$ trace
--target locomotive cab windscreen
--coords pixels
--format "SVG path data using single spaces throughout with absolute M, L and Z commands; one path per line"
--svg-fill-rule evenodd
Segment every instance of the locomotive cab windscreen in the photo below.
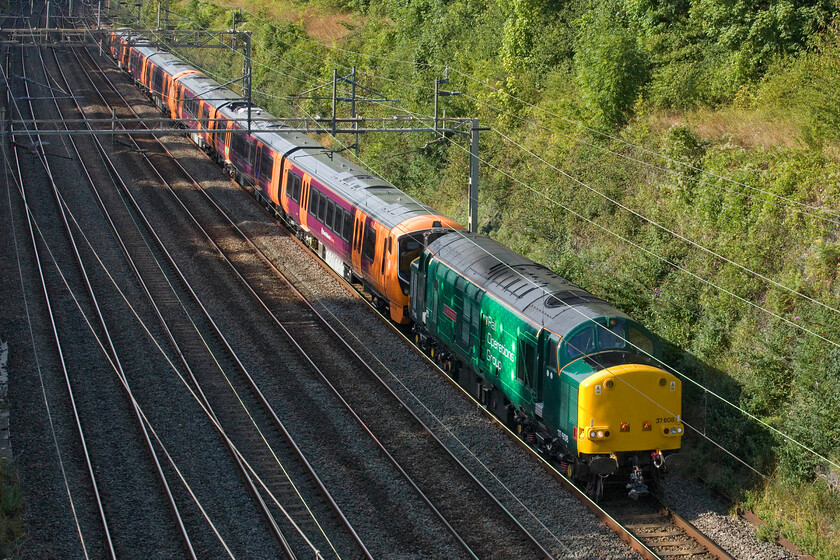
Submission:
M 655 355 L 654 343 L 651 335 L 643 330 L 639 325 L 621 318 L 611 318 L 604 324 L 599 323 L 586 325 L 567 337 L 564 344 L 566 356 L 568 361 L 599 352 L 615 351 L 632 353 L 641 357 L 644 364 L 650 362 L 650 356 Z

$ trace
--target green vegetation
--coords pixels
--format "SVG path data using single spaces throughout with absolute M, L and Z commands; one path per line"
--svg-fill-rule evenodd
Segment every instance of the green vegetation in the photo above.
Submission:
M 492 130 L 482 133 L 481 230 L 552 268 L 633 315 L 670 344 L 667 360 L 685 379 L 686 448 L 696 455 L 694 474 L 750 505 L 779 532 L 821 558 L 840 558 L 838 469 L 808 450 L 840 465 L 840 318 L 838 298 L 840 156 L 840 22 L 836 3 L 828 0 L 625 0 L 553 2 L 546 0 L 401 0 L 380 3 L 363 0 L 242 0 L 253 36 L 256 101 L 279 116 L 330 115 L 330 101 L 293 99 L 296 94 L 331 81 L 334 67 L 345 76 L 354 65 L 364 85 L 399 102 L 360 105 L 362 115 L 432 114 L 434 80 L 452 68 L 446 89 L 463 93 L 441 100 L 448 116 L 477 117 Z M 377 134 L 362 138 L 361 160 L 411 194 L 466 223 L 467 160 L 464 141 L 456 135 L 435 143 L 429 134 Z M 177 8 L 204 26 L 230 27 L 232 8 L 191 0 Z M 240 67 L 240 59 L 189 53 L 229 79 Z M 338 147 L 352 138 L 322 139 Z M 154 20 L 154 6 L 146 4 L 148 22 Z M 720 399 L 747 410 L 753 420 Z

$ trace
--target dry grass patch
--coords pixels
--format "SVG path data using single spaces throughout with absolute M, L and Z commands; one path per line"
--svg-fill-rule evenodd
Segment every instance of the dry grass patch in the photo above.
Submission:
M 282 0 L 223 0 L 217 4 L 231 9 L 240 8 L 251 13 L 263 13 L 270 21 L 301 24 L 309 36 L 327 44 L 338 43 L 356 28 L 364 23 L 364 18 L 355 13 L 342 13 L 330 12 L 322 7 L 314 6 L 301 7 L 293 2 Z
M 664 132 L 676 124 L 687 124 L 695 134 L 704 139 L 715 141 L 728 140 L 734 144 L 747 148 L 760 147 L 770 148 L 782 146 L 787 147 L 799 146 L 802 144 L 795 124 L 786 121 L 772 120 L 756 111 L 745 109 L 730 108 L 719 110 L 701 109 L 684 113 L 661 113 L 652 118 L 653 127 Z

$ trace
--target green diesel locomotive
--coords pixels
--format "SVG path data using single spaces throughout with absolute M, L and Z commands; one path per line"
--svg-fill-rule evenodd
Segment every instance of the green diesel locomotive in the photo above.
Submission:
M 432 241 L 412 264 L 410 310 L 416 342 L 436 358 L 458 383 L 519 434 L 557 460 L 570 478 L 585 483 L 593 498 L 602 496 L 604 478 L 624 472 L 631 498 L 648 493 L 646 476 L 656 476 L 665 466 L 667 457 L 679 449 L 684 427 L 681 421 L 681 383 L 675 376 L 655 366 L 660 350 L 656 337 L 624 313 L 558 275 L 485 236 L 460 232 L 445 234 Z

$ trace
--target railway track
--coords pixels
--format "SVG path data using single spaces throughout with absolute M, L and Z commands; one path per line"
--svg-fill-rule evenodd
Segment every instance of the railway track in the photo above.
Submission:
M 195 288 L 186 277 L 156 232 L 156 228 L 132 195 L 127 185 L 120 180 L 120 188 L 131 209 L 131 213 L 118 213 L 120 200 L 112 200 L 113 206 L 103 205 L 109 215 L 116 213 L 120 216 L 112 225 L 115 233 L 135 229 L 135 222 L 141 223 L 162 256 L 153 259 L 143 258 L 146 253 L 138 239 L 141 257 L 136 260 L 139 276 L 155 279 L 145 285 L 161 322 L 186 374 L 187 382 L 221 436 L 253 497 L 285 556 L 292 557 L 305 551 L 335 550 L 324 527 L 336 533 L 341 525 L 355 540 L 364 553 L 364 548 L 310 465 L 303 456 L 270 405 L 262 396 L 222 330 L 203 306 Z M 317 493 L 327 503 L 317 508 L 320 518 L 315 517 L 310 503 L 303 499 L 302 480 L 293 481 L 290 472 L 297 476 L 304 472 L 312 482 L 308 495 L 310 502 Z M 98 150 L 109 162 L 116 178 L 120 176 L 102 144 L 97 140 Z M 56 64 L 68 90 L 74 91 L 60 66 Z M 161 278 L 157 271 L 161 266 L 167 270 L 167 277 Z M 331 523 L 324 519 L 329 509 L 334 514 Z M 157 173 L 161 184 L 169 186 L 161 173 Z M 181 290 L 173 290 L 173 284 L 179 285 Z M 77 105 L 80 114 L 89 116 Z M 150 168 L 156 167 L 147 160 Z
M 601 508 L 613 519 L 633 535 L 650 550 L 654 558 L 667 559 L 678 559 L 689 558 L 693 560 L 733 560 L 733 557 L 689 523 L 669 510 L 652 495 L 635 501 L 624 499 L 613 499 L 601 504 Z
M 54 397 L 53 405 L 66 407 L 74 419 L 76 435 L 89 478 L 88 485 L 73 477 L 71 465 L 64 471 L 67 491 L 78 512 L 74 516 L 78 531 L 94 538 L 82 545 L 87 555 L 90 551 L 114 558 L 120 549 L 114 537 L 126 529 L 124 520 L 115 522 L 114 512 L 120 509 L 119 501 L 125 486 L 115 488 L 109 484 L 114 476 L 110 462 L 121 454 L 113 452 L 113 444 L 95 420 L 104 407 L 92 403 L 91 396 L 122 392 L 131 404 L 119 414 L 125 426 L 131 428 L 128 411 L 133 415 L 134 427 L 140 431 L 150 464 L 140 463 L 151 472 L 156 472 L 159 482 L 165 487 L 166 503 L 174 515 L 175 527 L 189 554 L 192 548 L 163 473 L 160 459 L 133 395 L 121 361 L 122 352 L 112 336 L 103 308 L 102 286 L 90 269 L 90 255 L 86 251 L 84 236 L 79 233 L 55 178 L 61 171 L 35 128 L 18 132 L 12 156 L 15 162 L 17 184 L 26 214 L 29 236 L 57 356 L 66 389 L 66 397 Z M 27 62 L 38 57 L 19 56 L 13 63 L 23 78 L 21 88 L 10 94 L 9 103 L 22 119 L 26 115 L 34 117 L 55 109 L 42 102 L 33 93 L 42 77 L 35 75 Z M 86 368 L 113 369 L 115 375 L 91 393 L 90 380 L 85 378 Z M 80 363 L 76 346 L 80 338 L 85 339 L 86 330 L 102 351 Z M 45 180 L 41 182 L 28 181 L 33 175 L 24 172 L 20 154 L 39 151 L 37 159 L 30 168 L 41 167 Z M 48 235 L 50 228 L 41 227 L 51 218 L 62 225 L 63 234 Z M 56 447 L 62 445 L 69 458 L 72 444 L 55 433 Z M 42 388 L 52 383 L 47 372 L 42 372 Z M 97 523 L 91 521 L 90 502 L 95 503 Z M 42 14 L 31 14 L 30 20 L 38 20 Z M 60 267 L 56 278 L 53 264 Z M 162 531 L 163 527 L 156 525 L 155 529 Z M 9 76 L 9 66 L 4 72 Z
M 646 557 L 651 558 L 668 558 L 677 556 L 688 557 L 730 558 L 713 543 L 701 535 L 694 529 L 671 514 L 662 514 L 651 512 L 637 513 L 635 519 L 626 508 L 622 518 L 627 523 L 622 527 L 631 536 L 629 540 L 635 540 L 634 547 Z M 657 529 L 652 529 L 654 516 L 658 521 Z M 639 516 L 643 516 L 647 523 L 638 524 Z M 376 308 L 364 294 L 358 294 L 364 299 L 370 303 L 372 307 Z M 303 329 L 302 333 L 306 333 L 311 329 Z M 690 538 L 689 533 L 695 536 Z
M 198 223 L 214 224 L 205 230 L 208 237 L 219 239 L 217 246 L 220 255 L 231 255 L 226 260 L 248 288 L 271 314 L 276 324 L 296 347 L 310 366 L 320 371 L 323 379 L 412 487 L 468 555 L 474 557 L 490 557 L 509 554 L 550 556 L 470 474 L 457 460 L 449 457 L 449 466 L 444 468 L 439 461 L 447 459 L 445 449 L 394 394 L 386 390 L 371 368 L 345 343 L 344 348 L 332 346 L 330 352 L 324 352 L 324 341 L 334 339 L 337 335 L 311 306 L 297 293 L 296 300 L 290 300 L 288 287 L 280 293 L 265 281 L 265 271 L 248 262 L 238 261 L 237 256 L 257 249 L 221 212 L 221 207 L 194 200 L 205 195 L 202 189 L 173 190 Z M 479 501 L 478 509 L 474 500 L 468 504 L 463 503 L 464 495 L 475 495 Z M 359 369 L 366 370 L 370 377 L 364 384 L 360 383 Z M 521 534 L 521 539 L 510 539 L 512 532 Z M 219 231 L 226 221 L 229 231 Z M 305 315 L 301 315 L 301 305 L 305 305 Z
M 93 166 L 83 165 L 83 176 L 88 179 L 89 185 L 81 185 L 81 190 L 92 189 L 96 196 L 95 203 L 103 210 L 102 215 L 107 218 L 107 225 L 118 240 L 120 246 L 136 277 L 155 312 L 168 336 L 175 354 L 182 359 L 182 366 L 188 371 L 192 368 L 211 368 L 215 370 L 218 363 L 206 357 L 208 349 L 196 335 L 200 335 L 197 325 L 188 315 L 183 303 L 186 299 L 183 287 L 179 295 L 173 287 L 173 283 L 177 284 L 177 276 L 174 272 L 174 267 L 165 274 L 161 274 L 166 259 L 160 254 L 166 250 L 160 247 L 156 250 L 151 248 L 150 241 L 137 227 L 137 223 L 144 221 L 139 213 L 132 214 L 125 206 L 125 199 L 121 199 L 116 191 L 109 188 L 107 177 L 103 176 L 102 168 L 92 171 Z M 121 500 L 129 507 L 132 500 L 114 497 L 115 492 L 112 486 L 107 487 L 105 494 L 112 496 L 110 501 L 101 498 L 96 473 L 103 470 L 103 460 L 100 455 L 99 460 L 86 458 L 94 500 L 98 505 L 101 530 L 87 524 L 78 530 L 81 538 L 97 543 L 105 543 L 106 555 L 112 557 L 119 555 L 135 556 L 140 550 L 133 551 L 123 543 L 116 544 L 124 535 L 111 536 L 109 519 L 117 518 L 119 524 L 136 522 L 146 523 L 119 506 L 119 501 L 115 504 L 113 500 Z M 195 513 L 184 522 L 181 517 L 174 499 L 167 488 L 170 504 L 185 544 L 185 550 L 177 556 L 197 557 L 184 525 L 189 525 L 189 532 L 194 534 L 202 526 L 210 525 L 214 533 L 216 531 L 197 499 L 192 496 L 202 513 Z M 101 278 L 97 284 L 87 281 L 85 291 L 91 296 L 91 307 L 96 308 L 100 322 L 98 326 L 91 326 L 94 336 L 111 341 L 106 320 L 99 311 L 99 305 L 94 294 L 113 292 L 113 286 Z M 99 160 L 108 164 L 103 167 L 112 172 L 112 177 L 118 177 L 119 173 L 114 173 L 113 163 L 109 160 L 108 155 L 101 145 L 79 149 L 74 142 L 68 148 L 68 154 L 61 159 L 74 159 L 81 164 L 86 161 Z M 83 423 L 97 424 L 97 413 L 102 414 L 102 405 L 113 400 L 110 396 L 102 398 L 99 402 L 87 402 L 84 421 L 80 420 L 81 412 L 77 412 L 75 402 L 71 402 L 83 447 L 87 456 L 87 446 L 84 439 Z M 280 502 L 271 491 L 281 489 L 286 492 L 276 494 L 287 498 L 293 493 L 298 494 L 297 490 L 292 490 L 278 482 L 278 477 L 257 480 L 261 488 L 257 489 L 257 481 L 251 484 L 254 495 L 265 505 L 259 496 L 262 490 L 276 503 Z M 110 344 L 110 352 L 105 358 L 111 360 L 126 391 L 139 419 L 142 413 L 137 402 L 132 394 L 126 377 L 119 366 L 121 354 Z M 205 541 L 201 548 L 204 554 L 210 554 L 215 557 L 226 556 L 236 557 L 236 553 L 225 544 L 221 536 L 215 533 L 221 546 L 218 550 Z M 55 190 L 57 183 L 50 172 L 49 157 L 43 154 L 43 146 L 47 144 L 36 136 L 32 136 L 28 145 L 40 147 L 44 168 L 50 176 L 46 184 L 51 184 Z M 115 445 L 124 446 L 130 438 L 130 434 L 112 434 L 109 442 L 97 441 L 97 447 L 102 448 Z M 287 557 L 294 557 L 288 542 L 295 539 L 286 539 L 273 522 L 278 541 L 283 545 L 282 550 Z M 68 393 L 72 401 L 73 397 L 70 368 L 80 371 L 86 369 L 74 363 L 74 367 L 64 368 L 67 381 Z M 55 284 L 61 284 L 56 279 L 44 280 L 44 290 L 49 305 L 50 300 L 49 293 Z M 76 262 L 86 280 L 89 275 L 75 246 L 72 252 L 77 255 Z M 158 454 L 163 445 L 158 441 L 158 447 L 149 446 L 152 456 L 159 467 L 159 459 Z M 26 87 L 31 83 L 49 84 L 49 77 L 43 77 L 40 82 L 27 78 L 23 70 L 24 78 L 23 82 Z M 61 64 L 56 63 L 50 72 L 44 72 L 49 76 L 56 77 L 62 75 Z M 53 253 L 70 254 L 70 250 L 52 241 Z M 61 195 L 58 191 L 54 190 L 55 198 L 62 215 L 66 216 Z M 70 333 L 56 331 L 55 337 L 57 347 L 60 340 L 74 337 Z M 156 537 L 171 540 L 160 527 L 150 524 L 156 531 Z M 180 473 L 174 463 L 168 474 L 173 480 L 177 480 Z M 237 461 L 245 469 L 254 469 L 238 454 Z M 65 225 L 65 230 L 72 245 L 71 225 Z M 77 348 L 75 353 L 71 352 L 70 359 L 77 360 L 81 357 Z M 59 345 L 59 357 L 63 363 L 68 361 Z M 109 367 L 93 364 L 88 366 L 107 371 Z M 25 95 L 19 95 L 31 100 L 36 97 L 27 90 Z M 121 337 L 131 334 L 142 337 L 144 333 L 122 332 Z M 193 377 L 193 390 L 200 392 L 199 385 Z M 143 423 L 145 417 L 137 422 L 144 431 L 146 427 Z M 166 479 L 162 474 L 160 478 L 164 486 L 168 486 Z M 53 221 L 52 217 L 42 218 L 43 223 Z M 22 190 L 21 194 L 26 205 L 26 190 Z M 154 234 L 153 229 L 149 228 L 145 235 Z M 20 172 L 21 185 L 26 174 Z M 182 500 L 190 501 L 190 496 L 181 496 Z M 218 418 L 211 414 L 212 420 L 218 424 Z M 307 543 L 309 549 L 315 548 L 315 544 Z M 82 229 L 81 224 L 73 222 L 75 227 Z M 36 248 L 35 232 L 31 237 Z M 191 308 L 194 317 L 201 315 Z M 244 476 L 250 476 L 254 470 L 250 470 Z M 62 323 L 52 318 L 53 324 Z M 80 327 L 63 327 L 72 330 Z M 273 456 L 272 462 L 276 463 L 277 457 Z M 68 82 L 66 91 L 71 91 Z M 33 111 L 29 116 L 36 117 Z M 242 421 L 237 429 L 241 430 Z M 230 407 L 221 407 L 223 411 Z M 299 501 L 300 495 L 294 497 Z M 115 453 L 111 457 L 120 456 Z M 109 352 L 103 348 L 103 353 Z M 192 495 L 192 489 L 187 492 Z M 235 520 L 240 522 L 245 518 Z M 21 115 L 22 119 L 28 115 Z M 40 195 L 36 198 L 44 198 Z M 260 447 L 250 446 L 256 449 Z M 132 479 L 128 478 L 127 483 Z

